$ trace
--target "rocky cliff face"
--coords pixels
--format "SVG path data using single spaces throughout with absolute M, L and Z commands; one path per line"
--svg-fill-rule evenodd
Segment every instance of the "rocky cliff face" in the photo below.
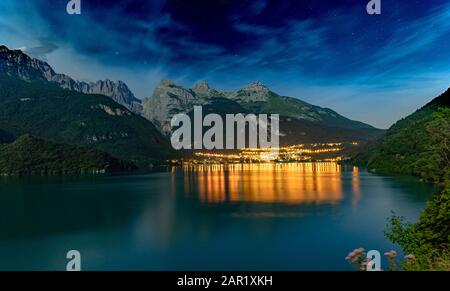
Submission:
M 24 80 L 28 81 L 36 79 L 45 80 L 50 77 L 55 73 L 49 65 L 43 62 L 31 58 L 24 54 L 19 50 L 10 50 L 4 46 L 0 46 L 0 71 L 9 75 L 16 76 Z
M 118 103 L 125 106 L 132 111 L 139 114 L 142 108 L 140 100 L 136 98 L 124 82 L 107 80 L 88 83 L 77 81 L 66 75 L 56 73 L 49 64 L 43 61 L 36 59 L 30 57 L 19 50 L 10 50 L 4 46 L 0 46 L 0 72 L 5 73 L 11 76 L 15 76 L 26 81 L 39 80 L 43 80 L 56 83 L 63 88 L 87 94 L 101 94 L 109 97 Z
M 123 105 L 135 113 L 140 114 L 142 109 L 141 102 L 139 99 L 137 99 L 124 82 L 120 81 L 112 81 L 107 79 L 103 81 L 100 80 L 94 83 L 90 83 L 88 84 L 84 82 L 79 82 L 79 90 L 75 90 L 81 92 L 88 94 L 98 94 L 105 95 L 112 98 L 113 100 L 122 105 Z
M 163 79 L 154 90 L 153 95 L 149 98 L 144 99 L 142 104 L 143 106 L 142 115 L 149 120 L 153 122 L 158 129 L 165 135 L 167 135 L 171 132 L 170 119 L 176 114 L 182 112 L 189 112 L 195 104 L 200 103 L 200 99 L 194 91 L 177 85 L 171 80 Z M 204 92 L 205 92 L 207 86 L 203 88 L 197 88 Z
M 232 100 L 239 103 L 246 102 L 246 103 L 260 101 L 264 102 L 268 101 L 270 90 L 260 82 L 253 83 L 238 91 L 224 91 L 211 88 L 206 81 L 201 81 L 197 83 L 190 89 L 176 85 L 173 81 L 165 79 L 161 81 L 154 91 L 151 97 L 143 99 L 142 107 L 143 105 L 142 115 L 154 123 L 160 130 L 163 134 L 168 135 L 171 131 L 170 121 L 173 116 L 178 113 L 187 113 L 191 111 L 194 105 L 206 105 L 219 98 L 224 98 Z

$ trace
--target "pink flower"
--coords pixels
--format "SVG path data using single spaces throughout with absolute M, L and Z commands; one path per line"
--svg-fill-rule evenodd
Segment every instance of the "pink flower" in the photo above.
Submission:
M 392 250 L 390 251 L 383 254 L 389 259 L 393 259 L 397 254 L 396 251 Z
M 416 259 L 416 257 L 414 255 L 410 254 L 406 256 L 405 255 L 405 259 L 408 261 L 406 262 L 410 262 Z
M 355 249 L 351 252 L 345 257 L 345 260 L 350 261 L 352 263 L 356 263 L 360 260 L 363 253 L 364 253 L 364 249 L 362 248 L 357 248 L 359 249 Z

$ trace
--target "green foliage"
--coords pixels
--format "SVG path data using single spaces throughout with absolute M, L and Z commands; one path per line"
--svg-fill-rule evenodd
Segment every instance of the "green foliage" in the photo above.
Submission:
M 414 224 L 406 223 L 403 218 L 394 215 L 391 219 L 386 234 L 392 241 L 399 244 L 406 253 L 412 254 L 417 258 L 413 261 L 403 264 L 405 270 L 450 270 L 450 253 L 449 249 L 450 231 L 450 89 L 446 92 L 410 116 L 398 122 L 390 128 L 383 140 L 368 147 L 364 153 L 360 153 L 354 160 L 367 164 L 370 170 L 378 172 L 408 174 L 418 176 L 425 180 L 436 183 L 441 186 L 441 190 L 432 197 L 428 203 L 418 222 Z
M 108 153 L 118 158 L 142 164 L 149 163 L 155 160 L 167 158 L 172 152 L 168 141 L 163 138 L 152 123 L 141 117 L 132 113 L 106 96 L 100 95 L 88 95 L 62 89 L 50 83 L 41 81 L 27 82 L 4 75 L 0 75 L 0 128 L 16 138 L 24 134 L 31 134 L 38 137 L 76 145 L 87 145 Z
M 409 270 L 450 270 L 450 251 L 449 247 L 450 235 L 450 188 L 446 188 L 440 193 L 435 194 L 430 200 L 420 218 L 419 222 L 415 224 L 406 223 L 403 218 L 393 215 L 390 222 L 388 231 L 386 233 L 387 237 L 394 242 L 399 244 L 405 252 L 416 255 L 416 260 L 404 267 Z
M 432 182 L 442 183 L 450 178 L 450 108 L 447 106 L 437 106 L 433 104 L 420 110 L 414 114 L 394 125 L 388 132 L 379 146 L 365 153 L 368 157 L 368 169 L 378 172 L 397 173 L 415 175 Z
M 87 147 L 75 146 L 52 142 L 30 136 L 31 135 L 23 135 L 11 144 L 0 145 L 0 174 L 5 175 L 64 174 L 94 173 L 113 172 L 131 170 L 137 168 L 132 164 L 118 160 L 103 152 Z

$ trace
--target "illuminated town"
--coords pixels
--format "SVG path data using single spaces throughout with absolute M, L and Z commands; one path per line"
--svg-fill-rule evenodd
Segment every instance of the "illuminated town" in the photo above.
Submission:
M 324 143 L 299 144 L 275 148 L 245 148 L 238 151 L 221 152 L 215 151 L 202 151 L 194 152 L 190 158 L 182 159 L 180 162 L 190 164 L 206 164 L 241 163 L 256 163 L 279 162 L 315 162 L 319 161 L 328 162 L 335 162 L 346 159 L 348 150 L 358 146 L 357 142 Z

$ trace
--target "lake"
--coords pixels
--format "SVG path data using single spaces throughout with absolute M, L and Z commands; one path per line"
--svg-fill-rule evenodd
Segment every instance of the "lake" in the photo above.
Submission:
M 351 270 L 344 258 L 348 252 L 358 247 L 378 250 L 382 253 L 391 249 L 400 250 L 383 235 L 392 210 L 412 221 L 416 221 L 434 187 L 412 178 L 376 175 L 355 167 L 346 167 L 331 163 L 287 163 L 283 164 L 251 164 L 188 166 L 148 174 L 113 176 L 0 178 L 0 270 L 66 270 L 66 253 L 73 249 L 80 251 L 83 270 Z

